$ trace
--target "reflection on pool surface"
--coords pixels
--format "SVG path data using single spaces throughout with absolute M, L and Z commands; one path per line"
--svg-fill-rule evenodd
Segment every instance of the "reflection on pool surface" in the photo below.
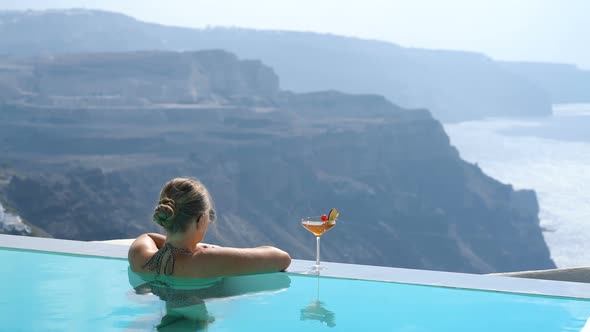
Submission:
M 389 331 L 580 331 L 590 316 L 590 301 L 573 299 L 511 294 L 370 281 L 330 278 L 283 273 L 227 278 L 216 282 L 192 283 L 171 279 L 151 280 L 128 272 L 128 263 L 123 260 L 0 249 L 2 281 L 0 285 L 0 311 L 3 315 L 0 330 L 13 331 L 63 330 L 82 331 L 105 331 L 112 330 L 135 331 L 155 330 L 168 331 L 200 330 L 217 331 L 355 331 L 370 329 Z

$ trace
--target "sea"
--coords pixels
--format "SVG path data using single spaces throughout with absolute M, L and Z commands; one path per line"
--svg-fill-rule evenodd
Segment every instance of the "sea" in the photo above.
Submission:
M 449 124 L 445 124 L 445 129 L 451 140 L 451 144 L 458 149 L 463 159 L 479 165 L 485 173 L 504 183 L 512 184 L 515 189 L 535 189 L 540 205 L 540 224 L 545 229 L 544 236 L 554 261 L 559 268 L 590 266 L 590 104 L 560 104 L 553 107 L 553 115 L 548 117 L 527 119 L 490 119 Z

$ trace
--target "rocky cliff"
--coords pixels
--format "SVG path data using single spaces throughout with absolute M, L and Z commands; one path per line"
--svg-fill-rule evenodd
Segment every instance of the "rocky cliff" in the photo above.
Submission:
M 294 258 L 311 259 L 314 253 L 314 237 L 298 224 L 302 216 L 323 214 L 333 207 L 341 208 L 341 217 L 337 226 L 326 235 L 322 244 L 322 258 L 332 261 L 467 272 L 489 272 L 554 268 L 540 228 L 535 193 L 518 191 L 487 176 L 476 166 L 464 162 L 450 142 L 442 126 L 428 111 L 403 109 L 376 95 L 352 95 L 334 91 L 299 94 L 276 90 L 276 76 L 260 63 L 242 62 L 221 51 L 210 52 L 103 55 L 91 88 L 61 84 L 45 90 L 44 99 L 32 98 L 30 103 L 6 99 L 0 109 L 0 154 L 19 171 L 7 185 L 0 186 L 1 192 L 23 217 L 57 237 L 91 240 L 133 236 L 155 228 L 149 217 L 161 185 L 173 176 L 198 176 L 212 191 L 220 221 L 207 233 L 207 241 L 233 246 L 276 245 L 289 250 Z M 85 96 L 112 88 L 111 82 L 126 81 L 130 77 L 155 87 L 174 82 L 183 82 L 180 94 L 213 79 L 204 74 L 196 81 L 186 81 L 188 68 L 203 68 L 207 59 L 220 59 L 219 72 L 212 71 L 213 75 L 236 78 L 235 72 L 250 75 L 228 85 L 240 88 L 211 90 L 186 104 L 170 104 L 158 94 L 137 96 L 144 101 L 122 109 L 88 101 L 86 107 L 60 106 L 52 101 L 56 95 Z M 69 82 L 85 82 L 74 75 L 98 57 L 81 55 L 71 66 L 60 65 Z M 147 69 L 145 76 L 135 68 L 165 68 L 168 62 L 185 65 L 155 76 Z M 29 71 L 33 82 L 54 69 Z M 252 90 L 256 101 L 232 97 Z M 53 58 L 52 63 L 67 64 L 71 56 Z M 47 59 L 36 63 L 30 59 L 27 67 L 47 66 Z M 264 80 L 253 79 L 260 73 Z M 210 100 L 224 101 L 213 105 Z
M 49 56 L 26 60 L 0 60 L 0 83 L 4 88 L 3 103 L 65 107 L 118 107 L 141 106 L 156 104 L 199 104 L 216 105 L 231 104 L 237 102 L 255 105 L 272 99 L 279 91 L 278 78 L 270 68 L 263 65 L 258 61 L 238 61 L 235 55 L 226 52 L 205 51 L 194 53 L 148 52 L 69 55 L 58 57 Z
M 565 64 L 547 63 L 509 62 L 501 62 L 502 66 L 507 70 L 516 75 L 533 83 L 548 92 L 553 103 L 590 103 L 590 70 L 584 70 L 574 65 Z

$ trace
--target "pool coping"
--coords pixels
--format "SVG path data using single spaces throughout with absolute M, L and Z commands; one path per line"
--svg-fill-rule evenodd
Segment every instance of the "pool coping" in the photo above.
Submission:
M 351 279 L 390 282 L 419 285 L 478 290 L 561 297 L 590 300 L 590 284 L 573 282 L 521 278 L 492 275 L 482 275 L 462 273 L 410 269 L 378 266 L 325 262 L 321 262 L 326 268 L 320 272 L 320 276 Z M 124 245 L 98 242 L 90 242 L 7 235 L 0 234 L 0 248 L 28 250 L 121 259 L 127 259 L 128 246 Z M 303 260 L 294 259 L 287 272 L 292 274 L 311 275 L 318 275 L 308 270 L 315 262 Z

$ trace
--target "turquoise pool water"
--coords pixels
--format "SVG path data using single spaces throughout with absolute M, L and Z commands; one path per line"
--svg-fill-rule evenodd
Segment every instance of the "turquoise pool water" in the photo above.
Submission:
M 210 331 L 363 331 L 368 330 L 391 331 L 536 331 L 581 331 L 590 316 L 590 301 L 572 299 L 455 289 L 380 282 L 329 278 L 281 273 L 267 275 L 229 278 L 205 288 L 196 284 L 172 288 L 159 284 L 146 284 L 136 275 L 128 273 L 128 263 L 122 260 L 5 249 L 0 249 L 0 316 L 0 331 L 147 331 L 159 329 L 163 331 L 205 330 Z

